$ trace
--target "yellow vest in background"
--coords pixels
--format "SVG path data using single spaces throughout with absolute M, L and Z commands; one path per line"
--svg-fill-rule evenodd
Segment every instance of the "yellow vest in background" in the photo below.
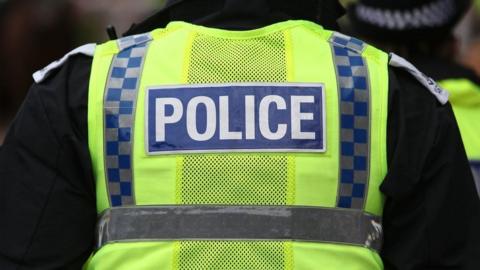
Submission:
M 89 269 L 143 269 L 172 270 L 176 269 L 287 270 L 337 269 L 347 270 L 384 269 L 379 255 L 383 201 L 379 188 L 387 172 L 386 133 L 388 94 L 388 55 L 356 39 L 326 30 L 316 24 L 305 21 L 288 21 L 249 31 L 229 31 L 202 27 L 182 22 L 173 22 L 163 29 L 106 43 L 97 48 L 94 58 L 89 93 L 89 144 L 96 180 L 99 219 L 97 249 L 84 268 Z
M 478 193 L 480 194 L 480 86 L 467 79 L 449 79 L 438 82 L 440 85 L 449 91 L 450 95 L 450 101 L 457 121 L 468 158 L 469 158 Z

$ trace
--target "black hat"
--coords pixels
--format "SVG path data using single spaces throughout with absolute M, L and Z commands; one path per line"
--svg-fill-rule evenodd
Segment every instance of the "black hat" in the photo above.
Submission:
M 349 17 L 356 32 L 368 38 L 376 40 L 394 41 L 396 42 L 407 43 L 430 40 L 438 40 L 450 35 L 454 26 L 458 23 L 471 4 L 471 0 L 359 0 L 357 4 L 351 5 L 348 10 Z

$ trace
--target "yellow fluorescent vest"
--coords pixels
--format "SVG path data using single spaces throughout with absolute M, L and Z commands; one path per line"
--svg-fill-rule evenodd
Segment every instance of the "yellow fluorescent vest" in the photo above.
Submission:
M 106 43 L 98 47 L 94 57 L 89 93 L 89 144 L 96 180 L 98 214 L 102 214 L 99 223 L 98 248 L 84 267 L 90 269 L 290 269 L 300 270 L 323 269 L 384 269 L 374 244 L 380 240 L 383 199 L 378 187 L 386 174 L 386 132 L 388 89 L 388 55 L 356 39 L 326 30 L 314 23 L 303 21 L 288 21 L 252 31 L 230 31 L 206 28 L 181 22 L 170 23 L 165 29 Z
M 448 79 L 439 82 L 440 85 L 449 91 L 450 95 L 450 101 L 459 127 L 462 139 L 466 150 L 467 156 L 469 158 L 478 193 L 480 194 L 480 125 L 479 121 L 480 117 L 480 86 L 467 79 Z

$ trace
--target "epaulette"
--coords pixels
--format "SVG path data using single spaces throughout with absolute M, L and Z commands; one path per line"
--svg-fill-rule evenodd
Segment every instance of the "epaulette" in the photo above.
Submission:
M 389 65 L 391 66 L 400 68 L 407 71 L 409 73 L 414 77 L 434 95 L 441 104 L 445 105 L 448 101 L 449 97 L 449 93 L 441 87 L 431 78 L 426 75 L 420 71 L 412 64 L 405 59 L 393 53 L 390 53 L 390 58 Z
M 53 62 L 47 66 L 33 74 L 33 78 L 36 83 L 40 83 L 46 79 L 51 73 L 53 71 L 60 67 L 72 56 L 76 55 L 81 54 L 93 57 L 96 48 L 96 44 L 92 43 L 91 44 L 87 44 L 79 47 L 66 54 L 65 56 L 58 60 Z

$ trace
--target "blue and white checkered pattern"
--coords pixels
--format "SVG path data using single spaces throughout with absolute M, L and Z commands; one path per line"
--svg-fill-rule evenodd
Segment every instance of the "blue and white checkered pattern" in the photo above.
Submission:
M 369 138 L 370 120 L 369 116 L 370 112 L 370 94 L 368 69 L 365 60 L 361 54 L 366 46 L 362 41 L 337 33 L 332 36 L 331 40 L 339 87 L 340 111 L 340 135 L 341 139 L 340 146 L 340 180 L 337 207 L 344 208 L 363 209 L 365 203 L 369 174 Z
M 107 84 L 104 103 L 105 147 L 105 167 L 108 191 L 112 207 L 134 204 L 132 162 L 132 135 L 136 102 L 138 91 L 140 76 L 147 48 L 150 40 L 150 34 L 136 36 L 123 38 L 118 41 L 120 52 L 114 56 Z
M 362 54 L 366 47 L 366 45 L 363 41 L 356 38 L 352 37 L 336 32 L 332 35 L 332 36 L 330 41 L 335 45 L 341 47 L 342 47 L 355 52 L 360 55 Z

